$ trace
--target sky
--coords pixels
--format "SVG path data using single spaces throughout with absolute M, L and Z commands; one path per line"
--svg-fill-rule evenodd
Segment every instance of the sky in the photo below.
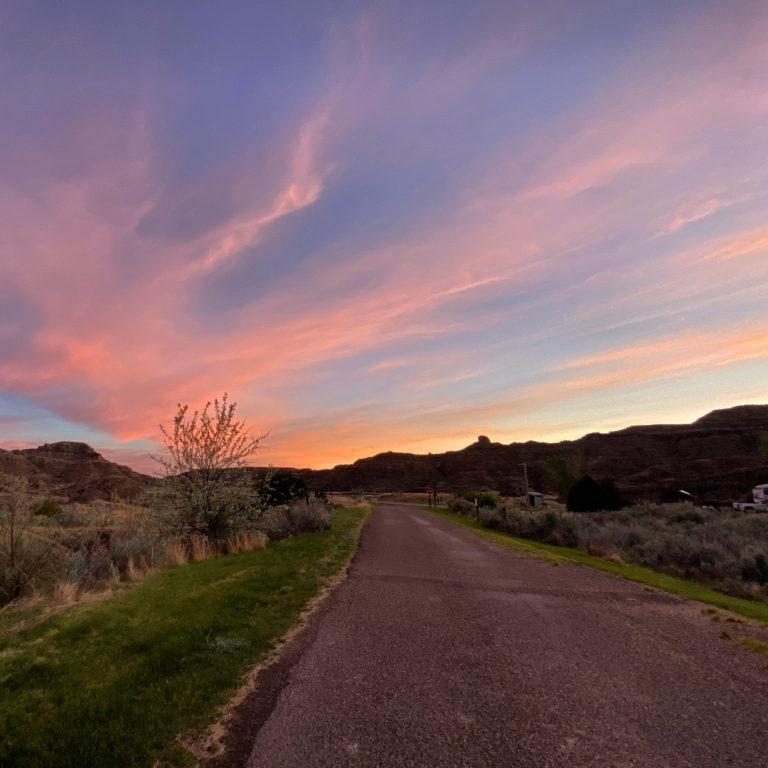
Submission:
M 226 391 L 253 433 L 269 432 L 253 464 L 323 468 L 388 450 L 422 453 L 460 449 L 483 434 L 498 442 L 568 439 L 636 424 L 689 422 L 716 408 L 768 401 L 768 3 L 757 1 L 423 1 L 144 2 L 4 0 L 0 16 L 0 446 L 13 449 L 61 440 L 86 441 L 109 458 L 148 472 L 179 402 L 196 407 Z

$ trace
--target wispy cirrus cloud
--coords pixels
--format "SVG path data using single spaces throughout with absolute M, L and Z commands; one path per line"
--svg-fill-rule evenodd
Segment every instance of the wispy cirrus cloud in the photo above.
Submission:
M 324 125 L 328 122 L 328 109 L 324 108 L 304 121 L 300 127 L 290 159 L 287 179 L 266 211 L 228 222 L 222 231 L 215 232 L 208 236 L 215 241 L 205 249 L 205 253 L 201 260 L 194 264 L 194 268 L 206 271 L 213 269 L 222 261 L 255 244 L 260 232 L 269 224 L 316 202 L 322 191 L 325 177 L 332 167 L 318 168 L 318 149 Z
M 0 313 L 0 390 L 22 394 L 61 419 L 116 441 L 152 440 L 177 401 L 202 402 L 228 388 L 248 416 L 273 433 L 264 462 L 324 465 L 396 446 L 450 447 L 496 425 L 504 435 L 556 435 L 602 419 L 599 398 L 617 403 L 610 422 L 636 416 L 623 399 L 645 387 L 711 381 L 713 405 L 733 400 L 732 385 L 711 371 L 741 368 L 756 392 L 766 314 L 760 291 L 768 281 L 763 208 L 768 186 L 757 165 L 768 149 L 767 16 L 749 3 L 729 11 L 683 5 L 672 12 L 627 4 L 608 18 L 597 5 L 575 11 L 566 2 L 525 10 L 491 2 L 469 14 L 445 4 L 405 10 L 408 22 L 385 8 L 340 6 L 331 19 L 307 9 L 305 50 L 255 49 L 240 32 L 253 13 L 244 7 L 219 27 L 200 26 L 197 50 L 173 38 L 148 7 L 130 8 L 126 16 L 153 19 L 160 46 L 126 34 L 93 54 L 105 67 L 90 73 L 73 51 L 55 51 L 62 75 L 36 74 L 44 93 L 81 81 L 87 110 L 67 93 L 54 131 L 24 121 L 0 137 L 9 148 L 17 136 L 30 163 L 27 177 L 6 151 L 0 205 L 5 221 L 0 294 L 8 311 Z M 122 71 L 113 58 L 119 52 L 146 62 L 138 74 Z M 7 100 L 19 113 L 32 108 L 21 88 Z M 579 402 L 592 409 L 592 420 L 576 412 Z M 9 48 L 11 60 L 25 62 L 25 52 Z M 287 24 L 277 9 L 268 24 Z M 36 149 L 45 148 L 46 162 L 34 161 Z

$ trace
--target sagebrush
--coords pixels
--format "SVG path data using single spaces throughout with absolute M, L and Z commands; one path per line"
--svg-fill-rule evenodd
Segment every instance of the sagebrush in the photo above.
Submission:
M 459 514 L 472 515 L 485 527 L 501 530 L 519 537 L 557 545 L 578 548 L 593 555 L 614 557 L 674 574 L 713 582 L 723 590 L 737 595 L 756 594 L 768 595 L 768 515 L 699 507 L 687 502 L 662 504 L 642 503 L 618 510 L 589 513 L 575 513 L 553 508 L 532 508 L 509 502 L 496 508 L 480 507 L 475 511 L 474 504 L 461 497 L 454 497 L 448 508 Z

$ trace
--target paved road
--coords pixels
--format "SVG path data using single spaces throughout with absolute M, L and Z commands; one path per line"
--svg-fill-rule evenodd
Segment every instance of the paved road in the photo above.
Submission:
M 411 507 L 379 505 L 363 535 L 360 550 L 348 578 L 329 599 L 309 637 L 283 676 L 284 684 L 253 745 L 249 768 L 296 768 L 356 766 L 424 767 L 473 766 L 642 768 L 768 767 L 768 673 L 762 669 L 766 659 L 719 637 L 724 626 L 703 615 L 700 606 L 570 563 L 557 567 L 491 544 L 469 530 Z

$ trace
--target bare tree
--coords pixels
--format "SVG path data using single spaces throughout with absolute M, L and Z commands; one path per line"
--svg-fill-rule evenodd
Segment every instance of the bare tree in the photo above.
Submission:
M 266 432 L 253 437 L 249 432 L 244 421 L 235 420 L 236 403 L 230 403 L 226 392 L 221 398 L 207 403 L 203 409 L 190 413 L 189 406 L 179 404 L 171 429 L 160 426 L 168 455 L 156 458 L 162 467 L 166 476 L 161 494 L 168 512 L 168 520 L 175 533 L 184 537 L 201 536 L 213 541 L 225 537 L 228 531 L 245 521 L 253 514 L 255 501 L 252 486 L 244 471 L 248 458 L 256 452 L 265 438 Z
M 1 476 L 0 481 L 0 604 L 8 602 L 22 595 L 26 589 L 45 566 L 50 552 L 50 544 L 31 531 L 33 520 L 32 506 L 25 478 L 12 476 Z

